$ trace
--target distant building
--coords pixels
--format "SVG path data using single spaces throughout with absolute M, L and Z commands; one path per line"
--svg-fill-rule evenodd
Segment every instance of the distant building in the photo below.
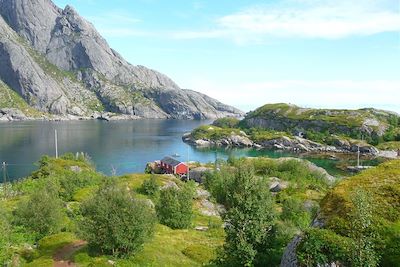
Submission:
M 160 168 L 164 170 L 164 172 L 168 174 L 181 175 L 187 175 L 189 169 L 186 163 L 182 162 L 170 157 L 164 157 L 160 162 Z

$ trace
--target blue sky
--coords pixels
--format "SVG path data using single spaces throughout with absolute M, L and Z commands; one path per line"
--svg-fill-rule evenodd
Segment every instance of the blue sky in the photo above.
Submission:
M 266 103 L 287 102 L 310 107 L 355 108 L 371 106 L 400 111 L 400 0 L 394 0 L 337 0 L 333 1 L 311 0 L 242 1 L 222 0 L 115 0 L 111 1 L 89 0 L 55 0 L 58 6 L 72 5 L 81 15 L 94 24 L 111 46 L 133 64 L 145 65 L 168 75 L 183 88 L 189 88 L 202 92 L 247 111 Z

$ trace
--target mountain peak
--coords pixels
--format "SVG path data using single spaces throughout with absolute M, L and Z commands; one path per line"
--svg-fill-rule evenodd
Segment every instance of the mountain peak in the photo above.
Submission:
M 97 97 L 97 102 L 93 100 L 97 109 L 99 100 L 106 111 L 146 117 L 201 118 L 209 118 L 242 115 L 240 111 L 222 104 L 214 100 L 210 101 L 206 96 L 183 90 L 173 81 L 165 75 L 142 66 L 136 66 L 129 63 L 110 47 L 105 39 L 100 35 L 92 24 L 79 15 L 77 11 L 69 5 L 62 10 L 48 0 L 0 0 L 0 14 L 14 31 L 24 38 L 33 49 L 25 47 L 16 37 L 11 43 L 7 40 L 3 40 L 3 44 L 7 44 L 0 55 L 8 65 L 0 66 L 0 78 L 16 91 L 28 102 L 45 111 L 53 112 L 55 106 L 57 113 L 70 113 L 79 114 L 89 112 L 94 107 L 87 108 L 88 95 Z M 29 66 L 24 65 L 20 57 L 23 53 L 26 58 L 31 57 Z M 70 99 L 71 91 L 84 95 Z M 36 77 L 34 82 L 21 80 Z M 21 77 L 19 71 L 23 70 L 27 77 Z M 60 100 L 54 100 L 58 94 Z M 51 91 L 51 87 L 59 88 Z M 17 49 L 24 52 L 16 53 Z

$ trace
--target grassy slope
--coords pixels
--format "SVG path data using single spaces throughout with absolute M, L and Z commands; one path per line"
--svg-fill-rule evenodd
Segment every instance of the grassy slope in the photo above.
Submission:
M 391 141 L 393 142 L 388 142 L 382 143 L 377 146 L 378 149 L 387 150 L 396 150 L 400 149 L 400 141 Z
M 276 104 L 268 104 L 261 107 L 250 113 L 247 118 L 261 117 L 268 116 L 272 114 L 294 120 L 318 120 L 351 127 L 360 127 L 366 118 L 374 118 L 383 123 L 387 123 L 388 114 L 385 112 L 381 112 L 370 109 L 351 110 L 327 109 L 306 109 L 295 106 L 282 103 Z
M 191 229 L 179 230 L 173 230 L 166 226 L 158 224 L 156 228 L 155 236 L 152 240 L 145 244 L 143 250 L 133 257 L 129 259 L 121 260 L 117 261 L 119 266 L 200 266 L 215 257 L 215 249 L 224 242 L 224 232 L 222 228 L 218 229 L 213 229 L 206 232 L 202 232 Z M 140 187 L 144 180 L 149 179 L 152 175 L 144 174 L 133 174 L 120 177 L 120 182 L 131 189 L 136 190 Z M 73 256 L 79 266 L 86 266 L 93 264 L 104 262 L 105 257 L 90 257 L 85 250 Z M 207 226 L 210 220 L 218 224 L 223 224 L 219 218 L 201 215 L 198 210 L 195 210 L 195 217 L 193 223 L 196 226 Z M 177 179 L 162 175 L 157 175 L 158 185 L 162 185 L 169 181 L 173 181 L 179 185 L 181 182 Z M 81 194 L 87 189 L 81 189 L 74 198 L 83 201 L 82 195 L 87 194 L 87 198 L 90 194 L 86 190 L 85 194 Z M 147 197 L 139 194 L 138 197 Z M 198 206 L 195 203 L 194 207 Z
M 41 113 L 28 105 L 18 94 L 8 87 L 5 83 L 0 80 L 0 108 L 15 108 L 21 110 L 25 115 L 35 117 L 40 115 Z
M 157 224 L 154 238 L 145 244 L 143 250 L 133 257 L 126 259 L 117 259 L 107 256 L 90 256 L 85 248 L 79 251 L 72 256 L 79 266 L 109 266 L 108 260 L 116 261 L 119 266 L 200 266 L 215 257 L 216 248 L 222 244 L 224 239 L 224 232 L 222 226 L 205 232 L 192 229 L 182 230 L 173 230 L 168 227 Z M 39 243 L 38 249 L 33 251 L 28 252 L 22 248 L 21 254 L 29 254 L 33 260 L 24 265 L 31 267 L 53 266 L 53 262 L 52 257 L 56 251 L 68 244 L 78 240 L 77 236 L 70 230 L 74 228 L 72 219 L 66 218 L 65 223 L 66 232 L 61 233 L 43 238 Z M 69 160 L 60 159 L 56 160 L 52 159 L 50 172 L 54 174 L 68 172 L 71 166 L 78 166 L 85 172 L 95 174 L 94 170 L 90 166 L 85 163 Z M 31 189 L 39 180 L 28 179 L 15 185 L 15 189 L 19 188 L 24 194 L 5 201 L 0 200 L 0 204 L 4 204 L 8 211 L 12 212 L 20 201 L 25 198 Z M 123 176 L 119 178 L 120 184 L 126 186 L 135 191 L 140 187 L 144 180 L 149 179 L 152 175 L 142 174 L 132 174 Z M 194 204 L 195 210 L 195 216 L 193 222 L 193 226 L 208 226 L 210 221 L 215 225 L 222 225 L 221 219 L 212 215 L 211 217 L 200 214 L 198 202 L 196 200 Z M 96 189 L 97 185 L 93 185 L 80 189 L 75 193 L 71 202 L 66 205 L 79 205 L 79 203 L 89 198 Z M 161 175 L 157 175 L 158 184 L 162 185 L 169 181 L 173 181 L 179 185 L 181 181 L 175 178 Z M 148 197 L 137 193 L 137 197 L 144 198 Z M 42 172 L 38 172 L 33 176 L 40 176 Z
M 285 136 L 289 137 L 293 135 L 284 132 L 272 131 L 257 129 L 243 129 L 243 131 L 238 128 L 230 128 L 220 127 L 212 125 L 203 125 L 193 130 L 191 134 L 195 140 L 204 139 L 215 141 L 219 140 L 223 138 L 226 138 L 234 134 L 235 135 L 244 136 L 243 132 L 245 132 L 251 140 L 257 142 L 279 138 Z
M 393 160 L 382 164 L 375 168 L 363 172 L 353 177 L 344 180 L 337 185 L 323 200 L 321 204 L 321 216 L 326 223 L 325 228 L 331 230 L 340 236 L 348 236 L 351 223 L 349 215 L 353 208 L 350 199 L 351 194 L 356 188 L 360 188 L 367 192 L 371 195 L 373 208 L 372 227 L 376 234 L 377 238 L 373 241 L 377 251 L 381 257 L 380 262 L 381 266 L 400 266 L 400 255 L 399 251 L 400 233 L 400 160 Z
M 374 203 L 379 204 L 379 210 L 377 210 L 383 220 L 395 222 L 400 220 L 400 160 L 394 160 L 382 164 L 375 168 L 363 172 L 353 177 L 344 180 L 335 187 L 327 196 L 322 203 L 322 216 L 329 221 L 336 217 L 346 218 L 348 213 L 351 208 L 350 201 L 350 195 L 352 191 L 358 187 L 372 193 Z

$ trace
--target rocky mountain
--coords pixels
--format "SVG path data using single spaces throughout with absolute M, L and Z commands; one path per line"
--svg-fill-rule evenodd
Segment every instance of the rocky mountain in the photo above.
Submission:
M 80 16 L 72 7 L 68 6 L 62 9 L 53 4 L 50 0 L 0 0 L 0 79 L 31 106 L 42 112 L 63 115 L 88 116 L 97 112 L 110 112 L 146 118 L 165 118 L 196 119 L 217 118 L 227 116 L 241 116 L 242 112 L 195 91 L 182 89 L 168 77 L 158 72 L 145 67 L 132 65 L 122 58 L 117 52 L 110 48 L 106 41 L 96 30 L 93 25 Z

